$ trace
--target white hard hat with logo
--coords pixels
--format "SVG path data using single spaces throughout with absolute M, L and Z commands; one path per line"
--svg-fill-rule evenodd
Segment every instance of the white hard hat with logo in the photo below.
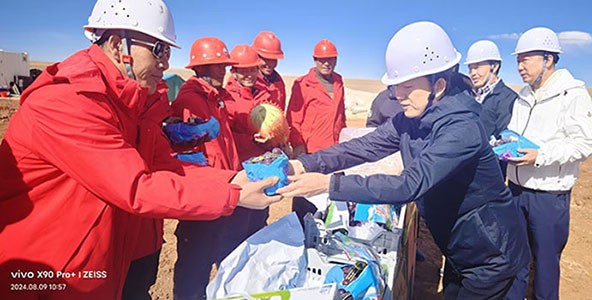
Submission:
M 166 4 L 161 0 L 147 0 L 143 1 L 135 0 L 98 0 L 95 5 L 91 14 L 88 20 L 88 24 L 84 27 L 85 33 L 93 42 L 99 39 L 101 33 L 108 29 L 120 29 L 131 30 L 143 33 L 175 47 L 180 48 L 176 43 L 176 38 L 174 24 L 172 16 Z
M 518 41 L 516 46 L 515 51 L 512 55 L 517 55 L 523 53 L 534 51 L 543 51 L 553 53 L 562 53 L 562 51 L 558 36 L 555 32 L 548 28 L 542 27 L 537 27 L 529 30 L 522 34 Z
M 471 45 L 468 51 L 466 59 L 464 63 L 465 65 L 487 61 L 502 61 L 499 50 L 496 44 L 489 40 L 482 40 L 478 41 Z
M 382 82 L 386 85 L 395 85 L 416 78 L 432 74 L 436 74 L 449 69 L 457 65 L 460 60 L 462 55 L 456 50 L 448 35 L 441 27 L 434 23 L 423 21 L 410 24 L 404 27 L 395 34 L 390 41 L 387 47 L 386 54 L 386 72 L 382 78 Z

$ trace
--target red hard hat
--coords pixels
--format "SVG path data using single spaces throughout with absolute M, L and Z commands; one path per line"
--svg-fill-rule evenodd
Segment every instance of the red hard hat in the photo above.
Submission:
M 261 31 L 255 38 L 252 44 L 252 46 L 257 53 L 261 56 L 265 58 L 272 59 L 284 59 L 284 54 L 282 50 L 280 41 L 274 33 L 270 31 Z
M 251 47 L 245 44 L 241 44 L 243 45 L 238 45 L 234 47 L 230 54 L 231 59 L 238 63 L 232 66 L 234 67 L 243 68 L 254 67 L 259 66 L 265 64 L 259 57 L 256 51 Z
M 234 65 L 236 62 L 230 58 L 226 45 L 220 39 L 213 37 L 206 37 L 195 40 L 190 51 L 190 61 L 186 68 L 191 68 L 195 66 L 214 64 Z
M 336 48 L 334 44 L 330 41 L 326 39 L 322 39 L 324 40 L 319 41 L 315 46 L 313 54 L 313 57 L 318 58 L 328 58 L 337 57 L 338 53 Z

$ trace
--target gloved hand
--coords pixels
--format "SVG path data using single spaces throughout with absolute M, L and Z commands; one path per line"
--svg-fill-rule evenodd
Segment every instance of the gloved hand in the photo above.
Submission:
M 182 153 L 175 155 L 175 159 L 176 158 L 182 161 L 187 162 L 194 163 L 203 166 L 207 165 L 208 162 L 206 157 L 205 156 L 202 152 L 195 152 L 191 153 Z
M 218 137 L 220 132 L 220 125 L 217 119 L 212 116 L 211 116 L 209 120 L 206 123 L 202 124 L 208 133 L 210 139 L 214 139 Z
M 209 135 L 205 142 L 218 137 L 220 130 L 220 126 L 218 121 L 212 116 L 207 122 L 198 124 L 194 124 L 181 122 L 175 123 L 168 123 L 164 125 L 163 129 L 166 134 L 171 142 L 175 144 L 182 143 L 188 143 L 199 139 Z

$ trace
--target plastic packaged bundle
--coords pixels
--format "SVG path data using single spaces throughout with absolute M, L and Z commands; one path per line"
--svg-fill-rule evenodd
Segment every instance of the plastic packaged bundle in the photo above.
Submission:
M 346 299 L 363 300 L 380 299 L 384 292 L 385 285 L 384 284 L 385 277 L 380 265 L 380 259 L 369 246 L 353 241 L 343 234 L 338 232 L 328 237 L 335 242 L 337 247 L 343 252 L 350 262 L 348 263 L 335 265 L 327 274 L 324 283 L 336 283 L 340 294 Z M 351 298 L 347 298 L 350 294 Z
M 269 151 L 261 155 L 250 158 L 243 162 L 242 164 L 250 181 L 259 181 L 274 176 L 280 177 L 279 178 L 278 182 L 273 186 L 266 188 L 264 191 L 266 195 L 271 196 L 276 194 L 277 189 L 288 185 L 288 179 L 287 177 L 289 160 L 285 153 L 278 148 L 275 148 L 271 151 Z
M 493 148 L 494 153 L 495 153 L 499 160 L 507 161 L 509 158 L 516 157 L 521 157 L 525 154 L 518 152 L 518 149 L 537 149 L 540 147 L 534 143 L 523 136 L 511 130 L 505 130 L 500 133 L 500 137 L 497 139 L 491 139 L 490 144 Z
M 325 225 L 328 230 L 334 231 L 339 230 L 343 230 L 347 231 L 349 226 L 350 218 L 350 212 L 348 208 L 348 203 L 339 201 L 330 201 L 328 206 L 326 215 L 325 220 Z
M 360 203 L 355 206 L 355 211 L 353 219 L 354 222 L 375 222 L 382 225 L 389 230 L 393 230 L 394 226 L 398 221 L 398 214 L 397 209 L 400 210 L 400 206 L 385 204 L 366 204 Z
M 186 121 L 184 121 L 179 118 L 170 118 L 165 121 L 162 126 L 163 130 L 170 142 L 172 148 L 177 152 L 184 152 L 200 144 L 202 144 L 216 138 L 220 131 L 219 122 L 213 116 L 208 121 L 195 117 L 191 117 Z

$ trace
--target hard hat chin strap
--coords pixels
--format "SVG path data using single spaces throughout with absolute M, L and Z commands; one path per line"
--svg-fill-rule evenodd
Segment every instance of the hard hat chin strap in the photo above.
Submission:
M 122 52 L 123 50 L 122 61 L 126 69 L 127 76 L 131 79 L 135 80 L 135 76 L 132 69 L 133 60 L 131 55 L 129 54 L 131 53 L 130 48 L 131 46 L 129 42 L 128 44 L 129 39 L 127 35 L 127 31 L 125 30 L 121 30 L 122 39 L 121 37 L 122 45 Z
M 398 101 L 397 97 L 396 99 L 395 87 L 394 85 L 390 85 L 388 86 L 387 87 L 387 97 L 391 100 Z
M 546 69 L 546 65 L 548 61 L 548 55 L 549 55 L 546 51 L 543 55 L 544 58 L 543 63 L 543 67 L 541 72 L 535 81 L 531 85 L 532 88 L 535 89 L 539 88 Z
M 485 85 L 489 85 L 492 78 L 492 75 L 494 71 L 494 65 L 492 62 L 490 65 L 490 70 L 486 79 L 485 84 Z
M 430 94 L 428 97 L 428 103 L 426 109 L 432 106 L 436 96 L 435 91 L 436 93 L 436 88 L 435 84 L 440 78 L 444 79 L 445 83 L 443 92 L 443 96 L 450 94 L 452 90 L 453 86 L 453 81 L 455 77 L 458 73 L 459 66 L 457 63 L 455 66 L 445 71 L 435 74 L 428 75 L 428 79 L 430 84 L 431 90 Z
M 491 85 L 492 75 L 494 71 L 494 63 L 490 64 L 490 70 L 485 81 L 483 86 L 480 88 L 473 88 L 473 90 L 477 97 L 479 97 L 485 94 L 489 93 Z
M 238 75 L 236 72 L 232 73 L 232 76 L 233 74 L 235 80 L 239 87 L 242 87 L 240 88 L 244 87 L 239 80 Z
M 214 86 L 213 83 L 212 78 L 210 76 L 206 75 L 199 75 L 199 74 L 196 76 L 203 80 L 209 85 L 214 88 L 218 90 L 223 89 L 223 86 Z
M 435 95 L 433 89 L 428 98 L 428 103 L 426 107 L 426 109 L 427 109 L 433 105 L 433 100 L 435 99 Z
M 437 80 L 436 77 L 437 76 L 431 75 L 428 78 L 430 83 L 431 91 L 428 97 L 428 103 L 426 107 L 426 109 L 430 108 L 433 104 L 433 102 L 435 98 L 435 84 Z
M 211 82 L 211 77 L 204 75 L 200 75 L 202 76 L 198 76 L 203 80 L 207 82 L 207 83 L 211 85 L 212 81 Z

